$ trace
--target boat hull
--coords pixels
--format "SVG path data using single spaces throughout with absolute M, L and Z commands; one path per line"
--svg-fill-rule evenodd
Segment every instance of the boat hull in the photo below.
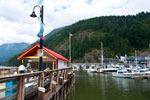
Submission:
M 117 73 L 113 73 L 111 74 L 115 77 L 124 78 L 131 78 L 132 76 L 132 74 L 121 74 Z

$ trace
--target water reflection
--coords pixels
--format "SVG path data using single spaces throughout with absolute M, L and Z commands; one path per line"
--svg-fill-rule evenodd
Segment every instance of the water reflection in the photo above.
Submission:
M 75 86 L 72 91 L 67 98 L 67 100 L 150 100 L 150 80 L 142 79 L 144 80 L 135 80 L 131 79 L 121 78 L 112 77 L 112 75 L 111 74 L 107 74 L 91 73 L 84 72 L 80 70 L 81 71 L 76 72 L 76 81 Z

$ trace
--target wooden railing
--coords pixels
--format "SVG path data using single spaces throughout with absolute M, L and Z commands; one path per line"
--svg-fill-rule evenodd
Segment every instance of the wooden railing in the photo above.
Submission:
M 2 93 L 14 89 L 12 90 L 17 90 L 10 95 L 2 97 L 0 97 L 0 100 L 6 100 L 4 99 L 15 100 L 22 100 L 34 98 L 42 100 L 50 99 L 56 96 L 57 92 L 63 87 L 66 82 L 69 88 L 73 86 L 74 80 L 73 75 L 72 68 L 64 68 L 66 69 L 61 69 L 52 71 L 52 70 L 44 72 L 44 71 L 35 72 L 31 73 L 27 73 L 14 75 L 10 75 L 0 76 L 0 85 L 3 84 L 5 84 L 7 82 L 16 82 L 16 85 L 12 85 L 11 87 L 7 87 L 7 88 L 0 89 L 0 94 Z M 38 87 L 40 87 L 44 89 L 45 90 L 44 92 L 39 89 L 38 91 Z M 58 97 L 61 98 L 61 97 L 62 96 Z M 59 88 L 56 87 L 58 86 Z M 67 87 L 66 90 L 67 92 Z M 29 82 L 28 80 L 29 78 Z M 36 98 L 37 97 L 39 98 Z
M 8 75 L 9 74 L 13 74 L 14 72 L 18 72 L 18 67 L 0 67 L 0 76 Z

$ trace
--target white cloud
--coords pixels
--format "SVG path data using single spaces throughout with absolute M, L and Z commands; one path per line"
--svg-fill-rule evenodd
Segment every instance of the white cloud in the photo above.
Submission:
M 80 20 L 98 16 L 111 15 L 123 15 L 134 14 L 138 13 L 142 11 L 149 11 L 150 7 L 149 8 L 150 1 L 146 0 L 44 0 L 44 23 L 46 24 L 45 28 L 45 32 L 44 35 L 45 35 L 53 29 L 56 28 L 61 27 L 72 24 L 73 23 Z M 14 42 L 25 42 L 32 43 L 38 39 L 37 34 L 39 30 L 40 26 L 38 20 L 33 18 L 29 17 L 32 11 L 34 6 L 36 5 L 38 0 L 0 0 L 0 44 Z M 39 14 L 39 10 L 37 7 L 36 12 L 36 14 Z

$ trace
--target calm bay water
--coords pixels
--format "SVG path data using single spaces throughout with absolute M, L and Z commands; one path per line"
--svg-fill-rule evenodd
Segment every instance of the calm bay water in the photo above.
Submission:
M 140 79 L 136 80 L 124 78 L 118 78 L 114 77 L 110 74 L 89 73 L 81 71 L 81 70 L 76 72 L 76 82 L 74 87 L 72 91 L 68 96 L 66 100 L 150 100 L 150 79 Z

